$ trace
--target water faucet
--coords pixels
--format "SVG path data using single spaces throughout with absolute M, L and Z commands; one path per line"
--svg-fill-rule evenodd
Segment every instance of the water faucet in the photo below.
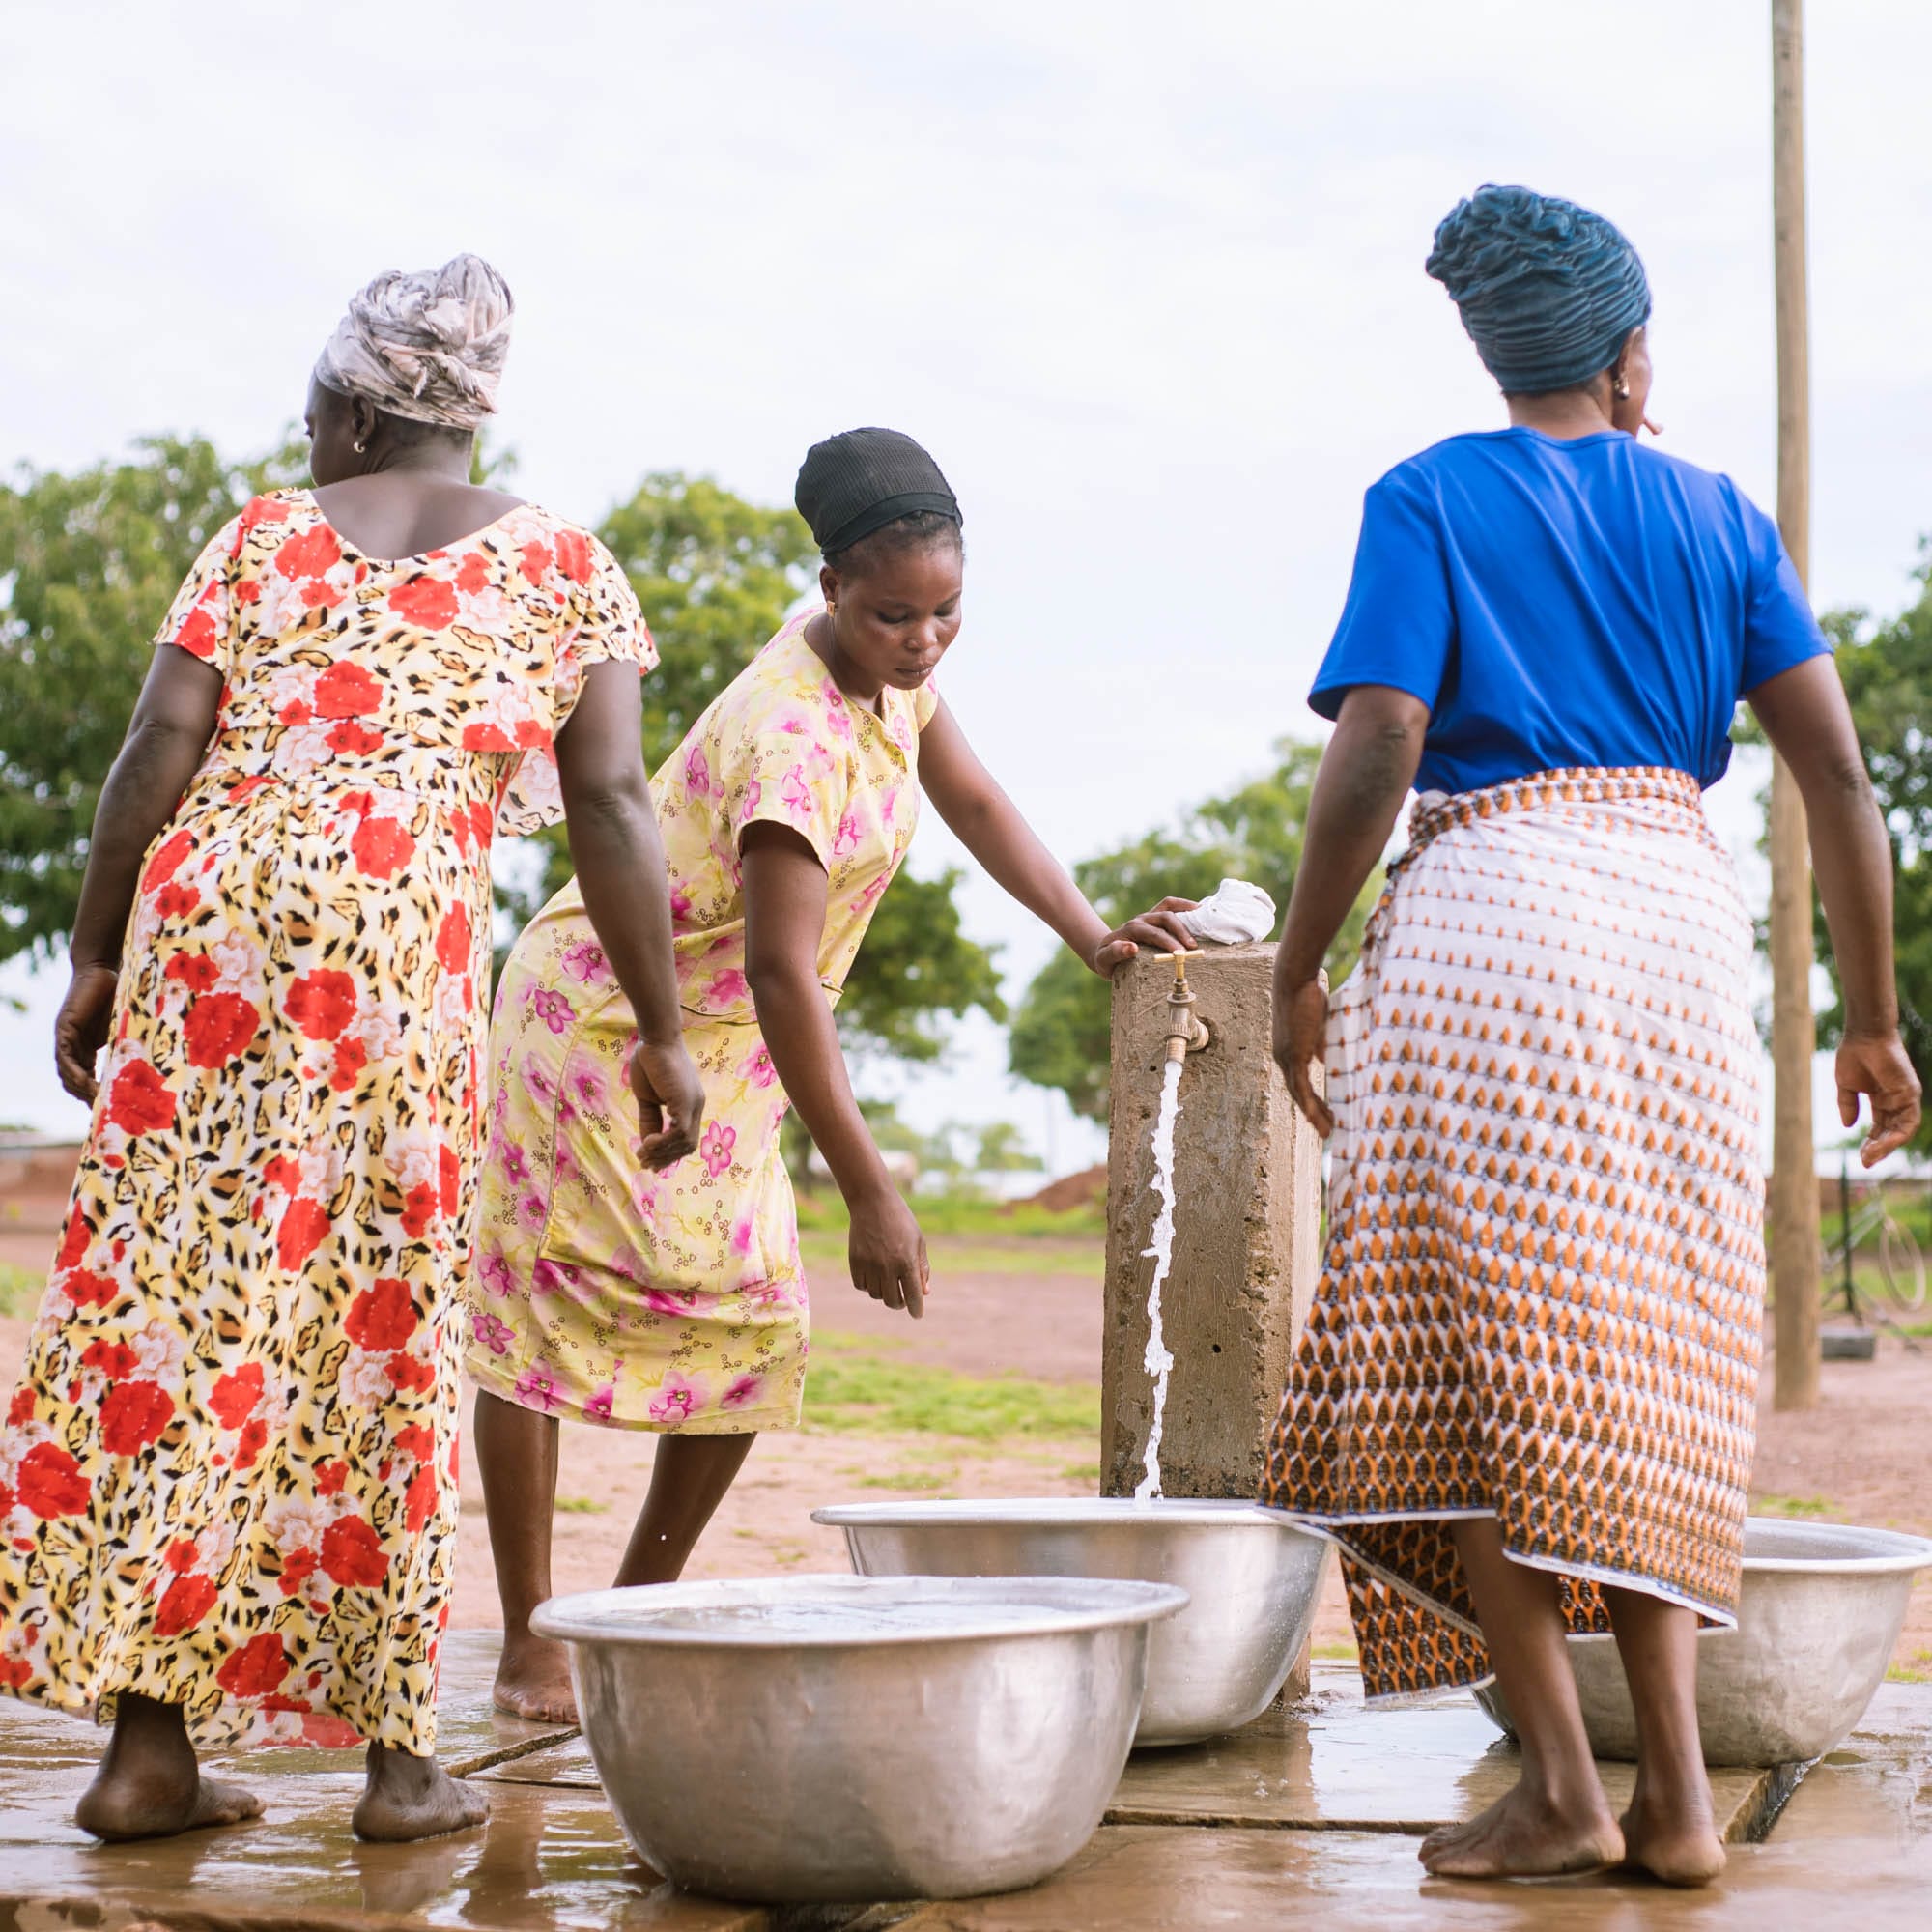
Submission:
M 1175 970 L 1175 985 L 1168 997 L 1169 1018 L 1165 1057 L 1168 1062 L 1181 1061 L 1188 1053 L 1206 1048 L 1211 1042 L 1211 1032 L 1194 1010 L 1196 997 L 1186 980 L 1186 961 L 1201 955 L 1199 950 L 1176 952 L 1171 955 Z

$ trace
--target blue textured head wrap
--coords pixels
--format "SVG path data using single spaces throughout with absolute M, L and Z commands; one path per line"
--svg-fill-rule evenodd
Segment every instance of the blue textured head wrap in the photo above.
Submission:
M 1642 263 L 1621 232 L 1605 218 L 1566 200 L 1537 194 L 1521 186 L 1486 185 L 1453 210 L 1436 230 L 1426 272 L 1445 285 L 1486 367 L 1506 393 L 1537 394 L 1580 384 L 1611 367 L 1626 336 L 1648 319 L 1652 302 Z

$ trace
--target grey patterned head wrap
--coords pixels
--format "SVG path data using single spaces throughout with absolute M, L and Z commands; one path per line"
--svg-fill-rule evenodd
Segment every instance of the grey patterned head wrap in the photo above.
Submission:
M 384 412 L 410 420 L 472 431 L 495 408 L 495 396 L 507 355 L 514 302 L 503 277 L 478 256 L 465 252 L 435 270 L 384 272 L 355 295 L 315 365 L 315 378 L 339 394 L 361 397 Z
M 1651 299 L 1643 266 L 1628 240 L 1606 218 L 1571 202 L 1520 187 L 1490 185 L 1459 204 L 1437 228 L 1425 270 L 1449 292 L 1484 364 L 1505 392 L 1535 395 L 1581 384 L 1611 367 L 1627 335 L 1650 317 Z

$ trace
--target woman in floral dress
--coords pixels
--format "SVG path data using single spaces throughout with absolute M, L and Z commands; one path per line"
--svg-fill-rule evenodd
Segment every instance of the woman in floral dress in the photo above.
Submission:
M 461 1321 L 481 1100 L 492 837 L 590 803 L 578 852 L 602 947 L 655 1040 L 634 1069 L 653 1160 L 691 1149 L 702 1096 L 678 1038 L 667 901 L 635 888 L 662 866 L 638 747 L 638 679 L 652 651 L 627 580 L 592 536 L 560 519 L 468 481 L 474 425 L 491 404 L 510 323 L 509 292 L 485 263 L 462 256 L 435 274 L 384 276 L 359 295 L 318 367 L 307 405 L 316 488 L 261 496 L 208 543 L 168 614 L 128 742 L 104 786 L 71 945 L 74 975 L 56 1041 L 64 1084 L 96 1106 L 66 1228 L 0 1445 L 0 1684 L 21 1696 L 114 1721 L 113 1740 L 77 1820 L 102 1838 L 151 1835 L 254 1816 L 256 1799 L 199 1776 L 194 1747 L 253 1740 L 368 1745 L 368 1784 L 354 1820 L 364 1836 L 412 1838 L 477 1822 L 482 1795 L 444 1776 L 433 1756 L 438 1646 L 453 1580 Z
M 574 884 L 553 900 L 519 942 L 500 981 L 492 1035 L 495 1120 L 484 1173 L 470 1371 L 478 1382 L 477 1445 L 506 1626 L 497 1701 L 523 1715 L 567 1719 L 575 1710 L 562 1649 L 529 1635 L 528 1613 L 548 1594 L 558 1417 L 661 1433 L 648 1498 L 616 1578 L 625 1585 L 674 1578 L 759 1432 L 797 1424 L 807 1363 L 806 1286 L 779 1124 L 795 1104 L 849 1206 L 851 1279 L 864 1292 L 919 1317 L 927 1286 L 923 1239 L 865 1128 L 848 1084 L 831 1012 L 872 914 L 912 840 L 923 789 L 984 868 L 1103 976 L 1148 942 L 1171 950 L 1188 943 L 1172 902 L 1112 933 L 978 761 L 931 681 L 961 622 L 962 554 L 958 507 L 936 464 L 908 437 L 863 429 L 815 445 L 800 472 L 797 500 L 822 549 L 824 607 L 789 620 L 700 718 L 656 778 L 658 818 L 667 853 L 685 1037 L 704 1079 L 708 1119 L 696 1158 L 661 1174 L 639 1168 L 614 1099 L 634 1019 Z

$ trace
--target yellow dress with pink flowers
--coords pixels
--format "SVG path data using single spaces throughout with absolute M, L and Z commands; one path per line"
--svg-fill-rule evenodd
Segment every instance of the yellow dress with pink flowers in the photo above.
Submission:
M 454 1579 L 462 1328 L 479 1131 L 494 831 L 532 829 L 559 811 L 552 745 L 594 659 L 652 663 L 650 641 L 625 576 L 594 537 L 528 505 L 446 549 L 396 561 L 361 557 L 300 490 L 260 497 L 206 546 L 157 639 L 209 661 L 225 676 L 216 728 L 202 766 L 147 858 L 126 940 L 102 1084 L 61 1243 L 0 1439 L 0 1688 L 70 1711 L 108 1716 L 124 1691 L 184 1706 L 195 1741 L 378 1742 L 421 1755 L 434 1749 L 437 1652 Z
M 740 837 L 754 820 L 789 826 L 808 841 L 828 873 L 828 912 L 816 964 L 828 1001 L 836 1001 L 877 902 L 902 861 L 918 819 L 918 737 L 938 703 L 934 689 L 883 690 L 878 713 L 848 701 L 804 638 L 806 614 L 789 621 L 699 719 L 653 781 L 668 864 L 686 1042 L 703 1077 L 708 1110 L 697 1154 L 658 1175 L 640 1166 L 626 1065 L 636 1021 L 604 958 L 574 882 L 550 902 L 518 942 L 499 980 L 492 1028 L 493 1115 L 483 1173 L 469 1370 L 483 1388 L 533 1410 L 635 1429 L 725 1435 L 795 1426 L 804 1392 L 808 1313 L 793 1198 L 779 1146 L 787 1102 L 758 1027 L 745 974 Z

